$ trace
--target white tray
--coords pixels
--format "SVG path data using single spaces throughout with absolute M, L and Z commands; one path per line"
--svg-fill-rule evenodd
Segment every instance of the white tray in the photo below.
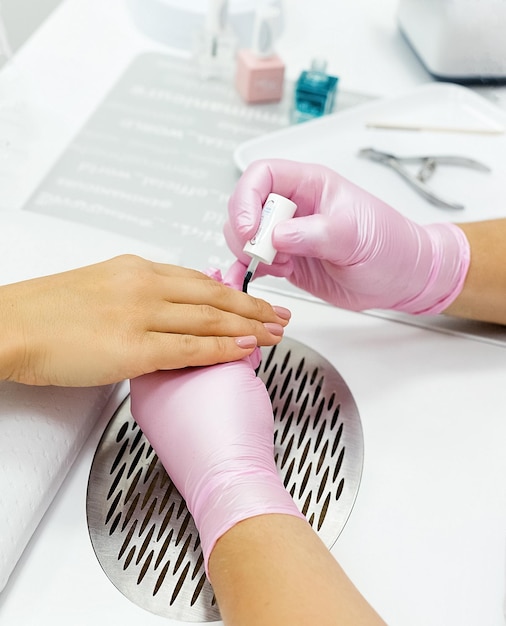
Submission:
M 431 83 L 416 88 L 399 97 L 365 103 L 348 110 L 274 132 L 241 144 L 234 153 L 235 164 L 243 171 L 251 161 L 263 158 L 281 158 L 324 164 L 381 198 L 412 219 L 420 223 L 449 221 L 462 222 L 506 216 L 506 133 L 493 134 L 506 127 L 506 112 L 467 88 L 447 83 Z M 466 156 L 486 163 L 492 171 L 487 173 L 460 167 L 441 166 L 428 183 L 446 198 L 464 203 L 465 208 L 461 210 L 438 208 L 423 198 L 393 171 L 385 166 L 358 156 L 358 150 L 369 147 L 403 156 L 445 154 Z M 370 311 L 369 313 L 408 324 L 506 346 L 506 329 L 500 326 L 440 316 L 429 317 L 384 311 Z M 484 132 L 460 132 L 384 130 L 367 127 L 372 121 L 479 130 Z M 311 299 L 307 294 L 293 288 L 294 296 Z
M 506 134 L 491 134 L 506 127 L 506 113 L 468 88 L 446 83 L 431 83 L 415 88 L 399 97 L 369 102 L 348 110 L 284 129 L 241 144 L 234 153 L 234 160 L 242 171 L 253 160 L 264 158 L 282 158 L 308 162 L 318 162 L 331 167 L 347 178 L 388 202 L 406 215 L 422 223 L 446 221 L 467 221 L 506 216 Z M 429 183 L 431 187 L 446 198 L 460 202 L 466 206 L 464 210 L 441 209 L 430 204 L 400 178 L 398 174 L 382 165 L 357 156 L 359 149 L 369 147 L 402 156 L 447 154 L 467 156 L 483 162 L 492 169 L 491 174 L 460 167 L 440 166 Z M 369 128 L 370 122 L 380 122 L 480 130 L 485 132 L 423 132 Z

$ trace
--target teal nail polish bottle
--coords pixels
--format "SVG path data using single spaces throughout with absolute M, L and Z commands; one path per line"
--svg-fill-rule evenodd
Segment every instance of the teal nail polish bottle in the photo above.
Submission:
M 292 123 L 300 123 L 315 118 L 320 117 L 331 112 L 333 108 L 337 91 L 338 81 L 338 77 L 333 76 L 326 74 L 326 61 L 322 60 L 313 60 L 310 70 L 304 70 L 300 75 L 295 85 L 294 102 L 292 113 Z

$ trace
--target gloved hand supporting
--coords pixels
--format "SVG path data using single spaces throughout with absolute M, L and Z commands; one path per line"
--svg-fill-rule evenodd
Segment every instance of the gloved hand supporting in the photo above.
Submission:
M 253 516 L 271 513 L 282 513 L 303 518 L 291 497 L 284 487 L 275 465 L 273 437 L 274 424 L 271 401 L 263 381 L 254 374 L 260 359 L 260 352 L 258 348 L 250 357 L 238 361 L 210 366 L 156 372 L 131 380 L 131 410 L 134 418 L 150 442 L 173 482 L 184 498 L 198 528 L 207 571 L 209 557 L 216 542 L 226 531 L 239 522 Z M 243 270 L 237 265 L 231 269 L 233 283 L 242 278 Z

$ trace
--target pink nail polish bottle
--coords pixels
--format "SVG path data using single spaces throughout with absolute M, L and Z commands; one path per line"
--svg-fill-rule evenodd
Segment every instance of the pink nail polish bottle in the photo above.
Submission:
M 236 89 L 246 103 L 260 103 L 275 102 L 281 100 L 283 93 L 285 66 L 282 60 L 274 51 L 274 25 L 279 16 L 279 8 L 266 4 L 258 9 L 253 30 L 253 43 L 251 49 L 243 49 L 238 52 L 235 82 Z

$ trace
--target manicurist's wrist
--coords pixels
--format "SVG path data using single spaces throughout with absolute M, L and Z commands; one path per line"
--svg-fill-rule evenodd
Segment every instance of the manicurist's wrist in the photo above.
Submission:
M 431 296 L 432 300 L 425 314 L 432 315 L 439 314 L 449 307 L 462 291 L 469 268 L 470 260 L 470 246 L 467 238 L 463 231 L 456 225 L 452 223 L 433 224 L 427 228 L 432 232 L 435 249 L 434 258 L 434 277 L 431 289 Z
M 437 223 L 424 226 L 421 235 L 425 238 L 424 249 L 429 250 L 431 262 L 428 266 L 422 289 L 399 310 L 416 315 L 437 315 L 446 310 L 459 295 L 463 288 L 470 263 L 470 246 L 465 234 L 459 227 L 451 223 Z

